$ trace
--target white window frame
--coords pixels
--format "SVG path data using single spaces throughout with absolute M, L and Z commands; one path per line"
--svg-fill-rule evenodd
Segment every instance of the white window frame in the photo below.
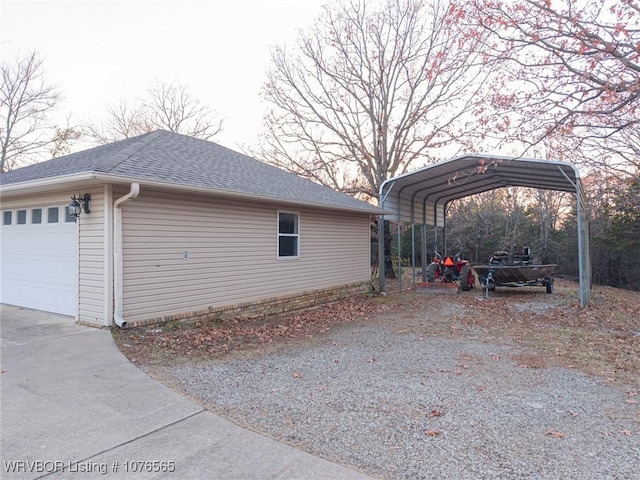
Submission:
M 299 212 L 283 210 L 278 210 L 276 220 L 276 250 L 277 260 L 294 260 L 300 258 L 300 216 Z M 280 214 L 290 214 L 296 216 L 296 232 L 292 234 L 286 233 L 280 233 Z M 284 256 L 280 256 L 280 237 L 296 237 L 296 255 Z
M 47 225 L 58 225 L 65 222 L 61 220 L 61 208 L 63 208 L 59 205 L 51 205 L 43 208 L 46 214 L 45 221 L 43 222 Z M 49 210 L 57 207 L 58 211 L 58 217 L 56 222 L 50 222 L 49 219 Z
M 5 210 L 3 211 L 2 212 L 2 218 L 3 220 L 2 225 L 5 226 L 9 226 L 13 225 L 15 216 L 13 212 L 13 210 Z M 5 217 L 6 213 L 9 213 L 9 223 L 5 223 Z
M 40 225 L 44 224 L 44 215 L 47 211 L 41 207 L 32 207 L 30 210 L 30 220 L 29 224 L 34 225 Z M 41 211 L 40 212 L 40 222 L 34 222 L 34 211 L 36 211 L 37 210 Z
M 28 209 L 22 208 L 15 210 L 15 218 L 16 216 L 15 223 L 17 225 L 27 225 L 28 221 Z M 24 221 L 20 222 L 21 211 L 23 216 L 22 220 Z
M 62 206 L 62 211 L 60 215 L 60 216 L 64 218 L 60 219 L 60 223 L 77 223 L 75 219 L 70 215 L 69 210 L 67 206 Z

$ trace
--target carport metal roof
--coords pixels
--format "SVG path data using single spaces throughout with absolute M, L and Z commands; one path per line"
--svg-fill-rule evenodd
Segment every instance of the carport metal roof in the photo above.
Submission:
M 445 226 L 445 214 L 447 205 L 454 200 L 498 188 L 509 186 L 519 186 L 576 193 L 578 224 L 578 249 L 581 305 L 588 305 L 590 293 L 591 273 L 589 257 L 588 226 L 579 171 L 573 164 L 567 162 L 528 158 L 491 156 L 471 154 L 457 157 L 388 179 L 381 185 L 379 195 L 381 208 L 388 213 L 381 218 L 422 225 Z M 385 291 L 383 229 L 379 229 L 379 266 L 381 291 Z

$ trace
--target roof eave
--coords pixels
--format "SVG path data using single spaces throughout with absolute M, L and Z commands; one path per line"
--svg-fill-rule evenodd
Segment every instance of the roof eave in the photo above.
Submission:
M 228 190 L 194 186 L 135 177 L 97 172 L 84 172 L 75 174 L 48 178 L 5 185 L 0 185 L 0 197 L 22 195 L 26 193 L 35 193 L 52 189 L 61 190 L 74 187 L 78 184 L 94 183 L 115 184 L 128 184 L 136 182 L 143 186 L 192 193 L 208 195 L 217 195 L 230 198 L 277 203 L 301 207 L 317 207 L 340 211 L 374 215 L 381 215 L 388 213 L 376 206 L 365 207 L 361 208 L 320 203 L 316 202 L 312 203 L 274 197 L 249 194 Z
M 0 197 L 8 197 L 27 194 L 28 193 L 37 193 L 45 191 L 58 190 L 63 190 L 67 188 L 72 188 L 79 184 L 84 184 L 96 180 L 95 172 L 82 172 L 68 175 L 58 176 L 21 182 L 0 185 Z

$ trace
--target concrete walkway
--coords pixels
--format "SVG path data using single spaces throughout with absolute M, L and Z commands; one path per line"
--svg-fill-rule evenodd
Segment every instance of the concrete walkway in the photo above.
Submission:
M 0 339 L 1 359 L 0 390 L 1 412 L 0 421 L 1 451 L 0 479 L 62 478 L 85 479 L 97 478 L 254 479 L 365 479 L 369 477 L 236 426 L 146 376 L 125 358 L 115 346 L 109 331 L 80 326 L 67 317 L 2 305 L 0 309 Z

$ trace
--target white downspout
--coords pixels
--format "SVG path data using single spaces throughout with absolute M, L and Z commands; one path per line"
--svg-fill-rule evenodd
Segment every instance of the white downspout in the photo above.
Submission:
M 140 184 L 133 182 L 131 186 L 130 192 L 116 200 L 113 205 L 114 211 L 114 282 L 114 321 L 118 327 L 122 328 L 126 327 L 126 322 L 123 317 L 123 257 L 122 246 L 123 242 L 122 233 L 122 211 L 120 206 L 126 202 L 139 196 L 140 188 Z

